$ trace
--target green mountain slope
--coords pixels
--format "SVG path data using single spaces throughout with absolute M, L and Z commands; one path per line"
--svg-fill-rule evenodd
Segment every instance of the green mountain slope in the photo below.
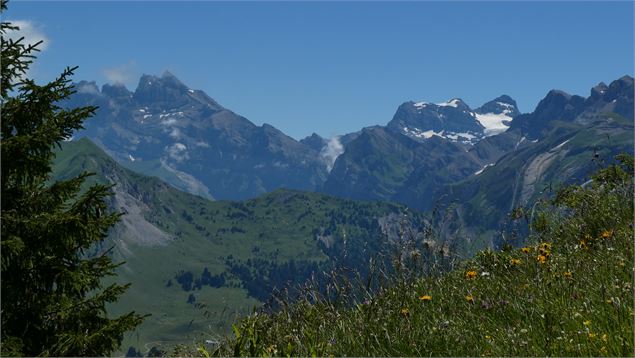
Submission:
M 122 350 L 132 345 L 144 352 L 152 346 L 185 342 L 197 336 L 197 332 L 223 333 L 236 314 L 247 312 L 264 301 L 275 286 L 279 287 L 307 278 L 311 272 L 327 268 L 333 262 L 343 262 L 350 266 L 363 267 L 382 241 L 395 239 L 399 228 L 409 224 L 415 230 L 424 219 L 420 214 L 410 213 L 404 216 L 404 207 L 390 203 L 360 202 L 330 197 L 326 195 L 285 190 L 278 190 L 255 199 L 243 202 L 213 201 L 179 191 L 156 178 L 142 176 L 120 166 L 88 139 L 64 143 L 54 162 L 53 179 L 63 179 L 86 171 L 98 173 L 90 181 L 114 184 L 111 206 L 126 213 L 102 248 L 112 245 L 114 258 L 127 261 L 120 269 L 117 281 L 131 282 L 132 286 L 121 301 L 111 307 L 113 313 L 134 309 L 138 312 L 152 314 L 138 331 L 126 338 Z
M 465 247 L 463 251 L 474 252 L 485 247 L 500 246 L 499 236 L 492 234 L 505 226 L 509 212 L 516 208 L 531 207 L 538 199 L 550 196 L 560 187 L 573 183 L 582 184 L 588 181 L 592 172 L 611 161 L 616 154 L 624 152 L 633 153 L 633 122 L 613 113 L 606 113 L 598 118 L 596 122 L 583 125 L 554 121 L 548 134 L 502 157 L 494 164 L 483 169 L 481 173 L 449 186 L 437 196 L 437 200 L 450 210 L 452 217 L 452 225 L 446 228 L 448 234 L 461 230 L 474 236 L 475 240 Z

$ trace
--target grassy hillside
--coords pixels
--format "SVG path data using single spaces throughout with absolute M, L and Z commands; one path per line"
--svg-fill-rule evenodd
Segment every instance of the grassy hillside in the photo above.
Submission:
M 152 314 L 138 330 L 127 337 L 122 348 L 133 346 L 145 353 L 152 346 L 173 345 L 225 333 L 236 315 L 247 313 L 264 302 L 274 288 L 298 283 L 310 276 L 311 272 L 325 270 L 336 262 L 363 268 L 368 257 L 378 250 L 381 242 L 396 236 L 397 228 L 406 223 L 416 230 L 424 218 L 414 213 L 404 215 L 404 208 L 393 204 L 349 201 L 319 194 L 279 190 L 245 202 L 211 201 L 176 190 L 158 179 L 142 176 L 120 166 L 87 139 L 65 143 L 55 159 L 53 178 L 63 179 L 87 171 L 98 173 L 90 181 L 115 184 L 111 206 L 126 213 L 103 247 L 112 245 L 115 259 L 127 261 L 120 269 L 117 280 L 133 284 L 121 300 L 110 308 L 114 314 L 131 310 Z
M 219 355 L 276 356 L 534 356 L 633 356 L 633 294 L 633 158 L 626 156 L 623 167 L 613 166 L 598 172 L 587 187 L 571 186 L 559 192 L 553 201 L 543 206 L 529 218 L 531 223 L 529 240 L 524 247 L 506 247 L 500 252 L 482 251 L 447 274 L 425 274 L 413 279 L 407 275 L 397 275 L 377 293 L 364 293 L 364 288 L 354 284 L 338 286 L 335 295 L 322 295 L 309 289 L 303 298 L 273 314 L 254 314 L 235 325 L 233 335 L 216 350 L 200 345 L 198 354 L 211 352 Z M 335 300 L 338 295 L 348 296 L 349 300 Z

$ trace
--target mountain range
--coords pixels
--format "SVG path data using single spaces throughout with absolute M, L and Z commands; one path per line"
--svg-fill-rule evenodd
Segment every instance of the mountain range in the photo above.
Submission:
M 66 178 L 87 170 L 97 173 L 93 181 L 115 184 L 111 206 L 126 213 L 109 238 L 117 258 L 127 262 L 120 270 L 120 280 L 134 284 L 124 300 L 112 308 L 114 313 L 148 304 L 148 312 L 162 312 L 142 327 L 140 341 L 127 336 L 125 344 L 136 345 L 153 341 L 176 341 L 214 321 L 216 333 L 225 330 L 232 314 L 263 303 L 275 287 L 299 281 L 336 263 L 362 268 L 383 244 L 396 242 L 405 225 L 418 234 L 429 224 L 436 226 L 439 235 L 428 243 L 454 255 L 468 255 L 485 247 L 499 247 L 505 243 L 498 232 L 505 230 L 509 212 L 517 207 L 529 208 L 564 184 L 587 182 L 589 173 L 608 162 L 619 152 L 633 152 L 633 78 L 627 75 L 608 84 L 595 85 L 587 98 L 550 90 L 531 113 L 521 114 L 511 96 L 502 95 L 474 109 L 458 98 L 441 103 L 407 101 L 399 106 L 387 125 L 370 127 L 327 139 L 315 134 L 297 141 L 267 123 L 259 126 L 223 107 L 200 90 L 192 90 L 167 71 L 161 77 L 143 75 L 134 93 L 119 84 L 99 87 L 93 82 L 80 81 L 66 106 L 99 105 L 97 113 L 57 154 L 53 178 Z

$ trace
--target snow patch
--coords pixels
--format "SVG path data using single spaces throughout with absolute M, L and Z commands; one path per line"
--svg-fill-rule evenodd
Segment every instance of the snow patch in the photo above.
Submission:
M 478 175 L 482 173 L 487 167 L 494 166 L 494 163 L 490 163 L 492 164 L 487 164 L 482 168 L 474 173 L 474 175 Z
M 189 94 L 190 93 L 194 93 L 195 91 L 191 89 L 188 89 Z
M 437 106 L 446 107 L 446 106 L 453 107 L 457 108 L 460 101 L 457 99 L 452 99 L 452 100 L 445 102 L 441 103 L 437 103 Z
M 508 116 L 506 112 L 498 114 L 493 113 L 489 113 L 483 114 L 473 113 L 477 120 L 485 128 L 484 132 L 485 136 L 489 136 L 501 133 L 505 131 L 509 128 L 509 123 L 512 119 L 512 117 Z
M 410 137 L 414 137 L 420 139 L 428 139 L 434 136 L 444 138 L 450 140 L 454 142 L 460 142 L 464 144 L 471 144 L 479 140 L 480 136 L 476 133 L 467 132 L 463 132 L 457 133 L 449 131 L 442 130 L 439 132 L 432 130 L 423 131 L 417 128 L 413 128 L 403 127 L 403 133 Z
M 514 108 L 514 106 L 510 104 L 502 102 L 495 102 L 500 106 L 505 107 L 505 110 L 504 108 L 503 113 L 507 114 L 513 112 Z
M 426 102 L 416 102 L 418 103 L 414 103 L 413 106 L 417 108 L 422 108 L 427 106 L 429 104 Z
M 135 158 L 130 154 L 128 154 L 128 157 L 131 162 L 134 162 L 135 160 Z
M 570 141 L 570 139 L 569 139 L 565 141 L 554 148 L 554 149 L 558 149 L 560 148 Z

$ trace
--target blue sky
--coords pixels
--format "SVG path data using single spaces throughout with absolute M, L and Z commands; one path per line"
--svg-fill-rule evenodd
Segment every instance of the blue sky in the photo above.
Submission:
M 523 112 L 531 111 L 549 89 L 558 88 L 573 94 L 588 95 L 590 87 L 602 81 L 607 83 L 625 74 L 633 75 L 633 2 L 405 2 L 395 3 L 373 2 L 245 2 L 235 3 L 201 2 L 29 2 L 13 0 L 3 20 L 20 20 L 31 38 L 43 37 L 48 41 L 31 73 L 36 80 L 50 80 L 66 66 L 79 65 L 75 79 L 95 80 L 99 85 L 112 81 L 123 81 L 133 91 L 142 73 L 158 74 L 167 69 L 192 88 L 202 89 L 221 104 L 258 124 L 269 123 L 297 139 L 315 132 L 324 136 L 347 133 L 367 126 L 388 123 L 399 104 L 410 99 L 441 102 L 454 97 L 461 98 L 474 108 L 502 94 L 512 95 Z

